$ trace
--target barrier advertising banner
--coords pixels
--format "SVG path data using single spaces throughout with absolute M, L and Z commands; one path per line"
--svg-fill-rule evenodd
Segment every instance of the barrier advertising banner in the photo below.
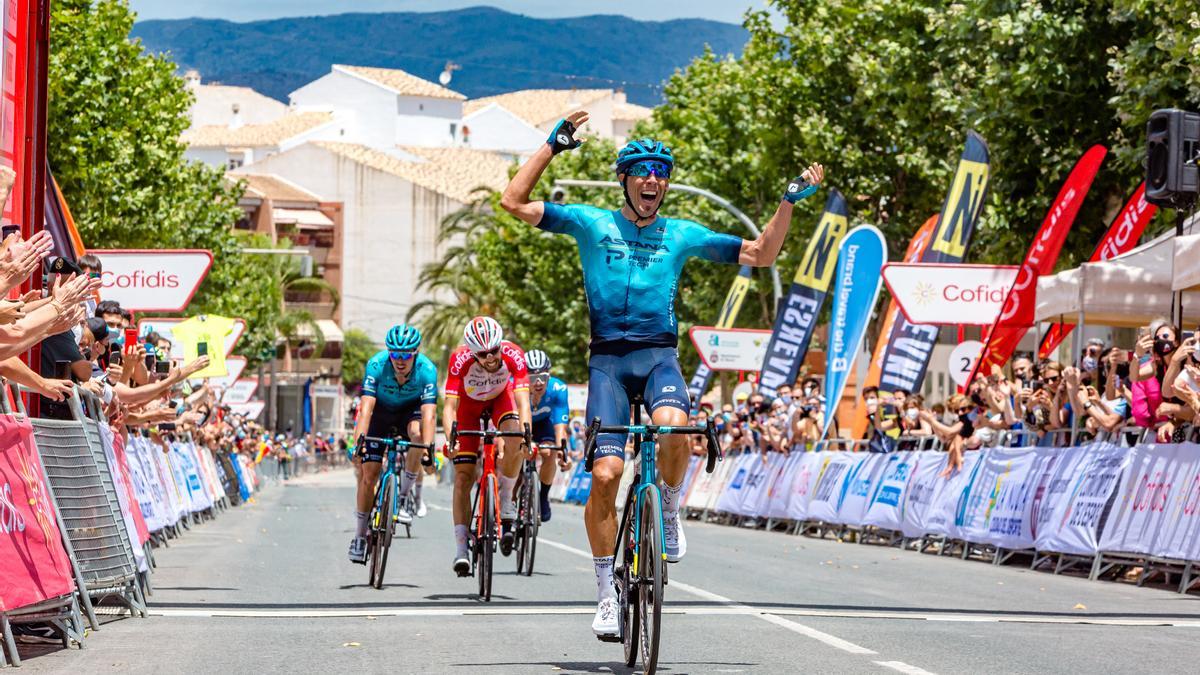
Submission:
M 785 384 L 792 384 L 806 353 L 832 277 L 841 241 L 849 229 L 848 210 L 844 197 L 835 189 L 831 189 L 821 217 L 794 277 L 788 293 L 778 308 L 771 338 L 760 371 L 759 391 L 769 399 L 776 395 L 777 388 Z
M 975 226 L 985 203 L 990 174 L 989 151 L 985 140 L 974 132 L 969 132 L 963 152 L 933 233 L 918 262 L 927 263 L 960 263 L 964 258 Z M 884 391 L 891 392 L 901 389 L 912 392 L 920 390 L 938 333 L 937 326 L 913 324 L 902 316 L 897 316 L 888 333 L 881 333 L 881 341 L 885 346 L 879 358 L 879 379 L 876 384 Z
M 868 508 L 862 520 L 864 524 L 895 531 L 901 530 L 903 522 L 903 508 L 911 476 L 919 457 L 919 453 L 911 451 L 904 451 L 885 455 L 878 455 L 881 467 L 878 479 L 875 483 Z
M 1037 278 L 1052 272 L 1064 242 L 1108 150 L 1099 144 L 1091 147 L 1075 165 L 1053 203 L 1031 245 L 1015 281 L 1007 295 L 1003 310 L 997 316 L 971 377 L 981 373 L 989 375 L 993 366 L 1002 366 L 1014 352 L 1021 339 L 1034 322 Z
M 861 347 L 872 311 L 877 301 L 881 284 L 880 272 L 887 259 L 886 243 L 881 232 L 873 226 L 865 225 L 856 228 L 845 236 L 841 244 L 836 271 L 836 284 L 831 310 L 825 386 L 826 399 L 834 403 L 840 400 L 851 369 Z M 823 439 L 837 411 L 837 406 L 830 404 L 826 409 L 822 432 Z
M 1100 550 L 1158 555 L 1162 553 L 1165 533 L 1167 541 L 1181 523 L 1187 531 L 1187 525 L 1195 523 L 1195 504 L 1187 508 L 1185 496 L 1192 487 L 1200 458 L 1194 445 L 1147 445 L 1134 447 L 1129 454 L 1129 464 L 1116 491 L 1109 511 L 1103 525 L 1099 544 Z
M 838 503 L 838 523 L 857 526 L 863 523 L 871 503 L 871 499 L 886 463 L 886 455 L 875 453 L 862 454 L 857 455 L 862 458 L 849 472 L 844 483 L 842 494 Z
M 1086 447 L 1069 450 L 1075 457 L 1068 457 L 1055 472 L 1055 479 L 1048 485 L 1046 498 L 1038 505 L 1039 515 L 1033 520 L 1039 526 L 1035 541 L 1037 549 L 1069 554 L 1089 555 L 1098 550 L 1100 534 L 1109 511 L 1114 491 L 1129 462 L 1130 449 L 1108 444 L 1094 444 Z
M 742 265 L 732 284 L 723 304 L 721 312 L 715 324 L 716 328 L 729 328 L 733 326 L 749 288 L 752 270 L 750 266 Z M 702 360 L 688 384 L 689 398 L 694 407 L 707 391 L 711 381 L 713 370 Z M 583 407 L 572 407 L 572 409 L 583 409 Z
M 45 482 L 41 460 L 35 444 L 32 426 L 28 419 L 5 415 L 0 417 L 0 571 L 0 611 L 15 609 L 69 593 L 75 589 L 70 563 L 63 545 L 52 500 Z
M 1113 220 L 1089 259 L 1089 262 L 1103 261 L 1111 259 L 1130 250 L 1137 245 L 1145 228 L 1157 212 L 1157 207 L 1145 201 L 1144 196 L 1145 184 L 1141 183 L 1135 190 L 1122 209 Z M 1038 352 L 1040 359 L 1047 359 L 1074 327 L 1072 323 L 1054 323 L 1044 337 Z
M 999 314 L 1008 292 L 1016 278 L 1019 267 L 1012 266 L 952 264 L 889 263 L 883 267 L 883 277 L 889 291 L 906 319 L 913 323 L 944 325 L 991 325 Z
M 838 523 L 838 508 L 848 480 L 866 455 L 862 453 L 836 452 L 827 454 L 808 499 L 805 519 L 833 523 Z
M 166 250 L 140 249 L 136 250 L 89 250 L 100 258 L 103 267 L 101 294 L 103 298 L 118 301 L 124 309 L 136 312 L 152 311 L 179 312 L 186 308 L 210 269 L 214 259 L 209 250 Z

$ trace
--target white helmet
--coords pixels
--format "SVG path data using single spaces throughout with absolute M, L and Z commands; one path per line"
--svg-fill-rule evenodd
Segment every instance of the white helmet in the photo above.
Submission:
M 500 346 L 503 339 L 503 332 L 500 324 L 490 317 L 480 316 L 469 321 L 464 330 L 463 338 L 465 343 L 472 352 L 476 354 L 492 350 Z

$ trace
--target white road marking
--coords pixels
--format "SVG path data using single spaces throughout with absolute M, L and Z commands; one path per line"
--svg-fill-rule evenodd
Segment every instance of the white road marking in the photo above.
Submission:
M 350 618 L 373 617 L 446 617 L 512 615 L 593 615 L 595 610 L 589 606 L 561 608 L 527 607 L 432 608 L 312 609 L 303 608 L 280 610 L 246 610 L 231 608 L 195 609 L 151 608 L 149 614 L 157 616 L 183 618 Z M 744 611 L 724 606 L 703 606 L 705 607 L 664 608 L 664 614 L 691 615 L 745 615 Z
M 910 675 L 934 675 L 928 671 L 922 669 L 899 661 L 875 661 L 876 664 L 882 666 Z
M 774 615 L 765 610 L 739 603 L 727 597 L 672 579 L 669 585 L 701 598 L 727 606 L 736 613 L 759 618 L 765 621 L 817 640 L 823 643 L 849 653 L 858 654 L 876 654 L 874 651 L 805 625 Z M 539 542 L 582 557 L 592 558 L 591 553 L 541 537 L 539 537 Z

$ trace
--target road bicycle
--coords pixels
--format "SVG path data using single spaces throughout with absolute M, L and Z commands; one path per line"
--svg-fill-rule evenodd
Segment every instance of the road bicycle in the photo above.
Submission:
M 453 455 L 456 450 L 458 438 L 462 436 L 479 437 L 481 441 L 482 468 L 472 504 L 468 539 L 471 552 L 471 575 L 478 577 L 479 595 L 483 601 L 490 601 L 491 597 L 494 554 L 501 535 L 500 529 L 501 525 L 498 480 L 496 469 L 495 438 L 521 438 L 527 447 L 532 446 L 530 426 L 525 423 L 523 431 L 504 431 L 490 428 L 490 415 L 486 414 L 481 417 L 480 430 L 459 430 L 456 421 L 452 426 L 448 445 Z
M 421 463 L 427 466 L 432 463 L 433 445 L 407 441 L 400 436 L 388 437 L 364 437 L 364 443 L 376 442 L 387 448 L 384 460 L 384 469 L 377 487 L 372 511 L 369 518 L 368 547 L 368 560 L 369 584 L 376 589 L 382 589 L 388 554 L 399 518 L 399 510 L 404 507 L 410 515 L 414 513 L 412 495 L 406 495 L 399 499 L 399 474 L 397 470 L 397 457 L 404 458 L 409 448 L 418 448 L 426 451 Z M 411 538 L 411 522 L 404 523 L 407 537 Z
M 592 472 L 597 435 L 601 433 L 634 434 L 635 459 L 640 455 L 636 476 L 627 494 L 621 516 L 614 554 L 614 577 L 617 587 L 619 607 L 619 634 L 615 637 L 600 637 L 603 641 L 623 643 L 626 665 L 632 667 L 640 655 L 644 672 L 649 675 L 656 671 L 659 648 L 663 588 L 668 583 L 661 498 L 656 463 L 657 437 L 665 435 L 704 435 L 707 440 L 706 472 L 711 473 L 722 456 L 712 419 L 704 426 L 665 426 L 641 424 L 641 398 L 635 396 L 632 405 L 633 425 L 604 426 L 598 417 L 592 419 L 587 436 L 585 469 Z
M 517 496 L 517 516 L 512 526 L 516 556 L 517 573 L 532 577 L 537 543 L 537 538 L 541 520 L 540 510 L 539 487 L 541 483 L 537 470 L 536 459 L 536 451 L 524 461 L 521 476 L 521 483 Z M 565 438 L 555 450 L 566 464 L 567 448 Z M 554 461 L 552 456 L 543 461 Z

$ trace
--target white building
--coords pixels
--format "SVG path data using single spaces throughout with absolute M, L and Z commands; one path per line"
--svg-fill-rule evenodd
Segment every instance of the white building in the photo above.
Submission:
M 315 111 L 340 111 L 348 121 L 345 135 L 337 140 L 387 150 L 398 145 L 416 145 L 430 147 L 452 146 L 458 144 L 465 96 L 401 70 L 341 65 L 333 65 L 330 73 L 290 93 L 291 106 L 296 112 Z
M 248 87 L 230 86 L 215 84 L 202 84 L 200 74 L 193 69 L 184 75 L 185 85 L 195 98 L 189 112 L 192 127 L 215 126 L 235 127 L 247 124 L 257 125 L 272 122 L 287 114 L 287 105 L 263 95 Z
M 440 259 L 443 251 L 436 240 L 442 220 L 472 199 L 472 191 L 480 185 L 499 190 L 505 185 L 510 162 L 497 154 L 464 148 L 427 148 L 407 146 L 386 152 L 359 144 L 315 140 L 270 156 L 239 172 L 271 173 L 344 205 L 343 224 L 342 327 L 363 329 L 373 338 L 380 341 L 388 328 L 403 319 L 412 305 L 424 298 L 416 290 L 418 276 L 425 265 Z
M 512 92 L 468 101 L 464 107 L 464 143 L 474 148 L 496 151 L 511 155 L 527 154 L 546 141 L 547 136 L 557 122 L 571 112 L 585 108 L 589 114 L 589 120 L 583 129 L 584 133 L 623 143 L 636 121 L 649 117 L 650 109 L 627 103 L 624 92 L 607 89 L 532 89 Z

